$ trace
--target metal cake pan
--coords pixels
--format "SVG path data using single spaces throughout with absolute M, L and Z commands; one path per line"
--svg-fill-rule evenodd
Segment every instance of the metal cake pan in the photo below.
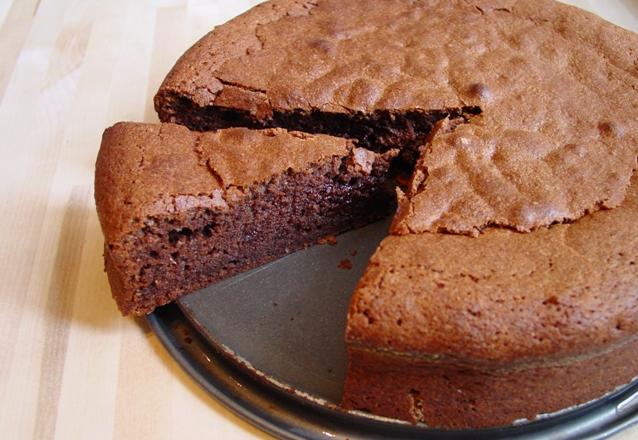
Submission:
M 313 246 L 261 267 L 210 286 L 183 298 L 177 304 L 159 309 L 148 318 L 152 328 L 172 355 L 206 390 L 240 416 L 264 430 L 280 438 L 303 439 L 347 438 L 352 439 L 394 438 L 401 439 L 426 438 L 440 439 L 455 438 L 518 438 L 522 439 L 551 438 L 563 439 L 604 438 L 638 422 L 638 381 L 586 405 L 515 426 L 485 430 L 443 431 L 393 420 L 372 417 L 361 413 L 341 411 L 337 406 L 346 374 L 347 358 L 344 337 L 346 314 L 351 294 L 370 256 L 387 231 L 387 221 L 338 236 L 337 244 Z

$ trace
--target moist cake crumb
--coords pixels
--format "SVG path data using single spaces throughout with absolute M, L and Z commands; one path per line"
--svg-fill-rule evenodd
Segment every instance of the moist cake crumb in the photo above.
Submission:
M 317 240 L 317 244 L 322 245 L 329 245 L 333 246 L 337 244 L 337 238 L 333 235 L 327 235 L 329 236 L 322 237 Z
M 351 261 L 348 259 L 342 259 L 338 265 L 338 268 L 348 270 L 352 269 L 353 266 Z

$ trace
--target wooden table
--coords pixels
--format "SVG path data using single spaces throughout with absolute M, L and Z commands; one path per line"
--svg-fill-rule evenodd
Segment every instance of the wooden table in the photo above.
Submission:
M 0 0 L 0 127 L 2 155 L 0 173 L 2 197 L 0 268 L 2 287 L 0 302 L 0 439 L 61 439 L 266 438 L 261 433 L 236 417 L 201 390 L 166 353 L 143 320 L 122 319 L 111 299 L 102 261 L 102 238 L 94 207 L 92 184 L 95 158 L 103 129 L 118 120 L 157 121 L 151 100 L 162 79 L 179 55 L 214 25 L 223 22 L 258 2 L 251 0 L 167 0 L 149 1 L 117 0 Z M 638 32 L 638 0 L 571 1 Z M 638 438 L 638 427 L 616 436 L 623 439 Z

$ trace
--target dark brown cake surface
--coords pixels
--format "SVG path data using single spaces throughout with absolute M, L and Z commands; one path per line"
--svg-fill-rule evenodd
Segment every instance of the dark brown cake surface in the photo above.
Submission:
M 183 56 L 165 80 L 155 100 L 161 119 L 183 123 L 198 128 L 230 123 L 222 115 L 228 108 L 243 115 L 242 124 L 301 124 L 318 131 L 344 131 L 333 115 L 354 117 L 388 110 L 394 118 L 407 112 L 477 108 L 482 112 L 454 131 L 439 130 L 433 138 L 394 228 L 395 233 L 436 231 L 441 230 L 475 235 L 487 225 L 500 225 L 523 231 L 558 222 L 575 220 L 585 213 L 616 206 L 623 200 L 638 157 L 638 103 L 637 36 L 584 11 L 549 0 L 395 1 L 322 0 L 298 1 L 281 0 L 264 3 L 208 34 Z M 417 124 L 411 119 L 403 131 L 415 130 Z
M 322 236 L 339 233 L 390 214 L 395 205 L 392 187 L 388 184 L 390 160 L 397 152 L 391 151 L 382 155 L 352 145 L 350 141 L 323 135 L 312 135 L 276 129 L 256 130 L 236 128 L 204 133 L 195 133 L 180 125 L 120 123 L 105 131 L 96 166 L 95 194 L 97 209 L 104 233 L 106 269 L 115 299 L 124 314 L 145 314 L 157 307 L 218 280 L 267 262 L 312 243 Z

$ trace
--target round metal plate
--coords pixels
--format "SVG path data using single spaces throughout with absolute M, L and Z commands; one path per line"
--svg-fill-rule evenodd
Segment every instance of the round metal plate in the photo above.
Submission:
M 524 439 L 547 438 L 574 439 L 606 437 L 638 421 L 638 382 L 626 387 L 585 406 L 517 426 L 479 431 L 446 431 L 353 413 L 343 412 L 337 406 L 345 378 L 347 359 L 343 333 L 350 296 L 370 256 L 387 231 L 386 221 L 339 236 L 336 245 L 314 246 L 254 270 L 223 281 L 183 298 L 178 304 L 161 308 L 148 317 L 151 326 L 174 357 L 203 387 L 238 414 L 266 431 L 282 438 L 326 439 L 331 438 L 367 439 L 384 438 L 410 439 L 415 438 L 519 438 Z

